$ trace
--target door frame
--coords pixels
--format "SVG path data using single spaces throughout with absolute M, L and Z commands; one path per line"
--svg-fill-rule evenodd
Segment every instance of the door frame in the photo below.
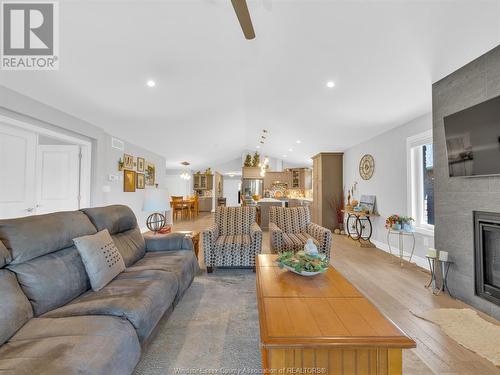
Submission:
M 26 122 L 11 118 L 0 114 L 0 121 L 8 125 L 33 132 L 37 138 L 37 147 L 38 145 L 38 136 L 43 135 L 80 146 L 81 155 L 80 162 L 80 195 L 79 204 L 80 208 L 90 207 L 91 198 L 91 187 L 92 183 L 91 178 L 92 166 L 91 162 L 92 158 L 92 144 L 90 140 L 88 141 L 77 137 L 62 133 Z M 36 169 L 34 173 L 39 173 Z

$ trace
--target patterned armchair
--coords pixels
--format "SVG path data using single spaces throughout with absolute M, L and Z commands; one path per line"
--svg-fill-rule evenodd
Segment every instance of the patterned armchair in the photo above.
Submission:
M 330 259 L 330 249 L 332 241 L 332 234 L 330 230 L 313 223 L 311 223 L 309 207 L 295 207 L 291 208 L 277 207 L 271 207 L 270 210 L 269 224 L 271 248 L 273 253 L 285 251 L 297 251 L 302 250 L 307 240 L 312 238 L 317 247 L 319 252 L 326 254 L 327 258 Z
M 262 232 L 256 221 L 256 207 L 217 207 L 215 215 L 215 221 L 210 229 L 203 231 L 203 243 L 204 259 L 208 274 L 212 272 L 214 267 L 251 267 L 255 269 L 255 258 L 257 254 L 260 254 L 262 246 Z

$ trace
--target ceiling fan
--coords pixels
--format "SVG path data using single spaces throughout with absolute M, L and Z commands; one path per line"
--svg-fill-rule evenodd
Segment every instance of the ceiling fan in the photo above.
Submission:
M 250 16 L 246 0 L 231 0 L 234 9 L 246 39 L 250 40 L 255 38 L 255 33 Z

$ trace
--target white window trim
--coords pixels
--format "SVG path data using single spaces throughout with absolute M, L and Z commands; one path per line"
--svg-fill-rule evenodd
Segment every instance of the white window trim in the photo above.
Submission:
M 415 182 L 415 176 L 412 175 L 412 166 L 416 164 L 414 157 L 422 157 L 421 155 L 415 156 L 412 150 L 416 147 L 422 146 L 433 142 L 433 136 L 432 129 L 407 138 L 407 211 L 409 215 L 415 218 L 415 230 L 416 232 L 427 236 L 434 237 L 434 225 L 420 224 L 419 210 L 414 203 L 413 197 L 422 195 L 422 191 L 416 191 L 415 186 L 419 186 L 422 185 Z

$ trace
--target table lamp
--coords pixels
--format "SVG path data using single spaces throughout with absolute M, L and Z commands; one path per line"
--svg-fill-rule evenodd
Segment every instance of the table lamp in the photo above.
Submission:
M 169 194 L 166 189 L 155 188 L 145 189 L 145 194 L 143 206 L 143 212 L 151 212 L 153 213 L 147 217 L 146 224 L 148 229 L 156 234 L 160 231 L 166 226 L 167 222 L 167 214 L 171 211 Z

